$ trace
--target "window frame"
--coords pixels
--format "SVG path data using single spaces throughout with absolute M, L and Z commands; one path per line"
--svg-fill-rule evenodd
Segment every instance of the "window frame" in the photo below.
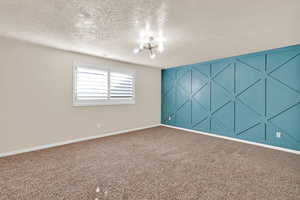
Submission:
M 99 67 L 99 65 L 95 64 L 74 63 L 73 66 L 73 87 L 72 91 L 73 95 L 73 106 L 77 107 L 82 106 L 91 106 L 112 105 L 118 105 L 131 104 L 135 104 L 135 100 L 136 96 L 135 91 L 136 93 L 135 87 L 136 79 L 136 75 L 135 71 L 127 69 L 123 69 L 112 67 Z M 76 95 L 77 81 L 77 68 L 80 67 L 98 70 L 102 70 L 107 72 L 108 74 L 108 78 L 107 76 L 108 82 L 108 99 L 104 100 L 78 100 Z M 110 73 L 112 72 L 119 73 L 132 76 L 133 78 L 132 85 L 133 95 L 132 99 L 110 99 Z

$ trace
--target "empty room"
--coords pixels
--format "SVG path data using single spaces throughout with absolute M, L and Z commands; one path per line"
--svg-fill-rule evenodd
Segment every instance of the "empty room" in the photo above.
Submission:
M 300 0 L 189 0 L 183 1 L 155 0 L 0 0 L 0 200 L 300 200 Z

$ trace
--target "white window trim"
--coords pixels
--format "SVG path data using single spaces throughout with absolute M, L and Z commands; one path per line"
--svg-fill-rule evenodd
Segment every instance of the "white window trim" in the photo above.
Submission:
M 136 79 L 135 72 L 131 70 L 127 69 L 122 69 L 111 67 L 100 67 L 96 64 L 92 64 L 74 63 L 73 66 L 73 87 L 72 91 L 73 95 L 73 106 L 77 107 L 82 106 L 90 106 L 111 105 L 118 105 L 131 104 L 135 104 L 135 100 L 136 96 L 135 91 L 136 93 L 135 87 Z M 110 94 L 110 73 L 112 72 L 128 74 L 133 76 L 133 98 L 130 100 L 117 100 L 113 99 L 101 100 L 95 100 L 91 101 L 83 100 L 81 101 L 76 99 L 76 93 L 75 91 L 77 87 L 77 78 L 76 73 L 77 67 L 82 67 L 100 70 L 104 70 L 108 72 L 108 94 Z

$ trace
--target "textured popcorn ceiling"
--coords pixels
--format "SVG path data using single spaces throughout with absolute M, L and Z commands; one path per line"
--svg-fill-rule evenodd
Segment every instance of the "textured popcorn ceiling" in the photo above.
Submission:
M 169 0 L 34 0 L 0 0 L 0 35 L 6 36 L 54 47 L 62 49 L 84 53 L 130 62 L 159 67 L 167 67 L 198 62 L 218 58 L 296 44 L 300 43 L 300 28 L 299 24 L 300 14 L 300 0 L 228 0 L 224 1 L 216 0 L 187 0 L 183 1 Z M 152 31 L 157 32 L 162 31 L 166 39 L 165 52 L 152 61 L 146 52 L 136 55 L 131 52 L 138 44 L 139 32 L 145 28 L 146 24 L 150 25 Z

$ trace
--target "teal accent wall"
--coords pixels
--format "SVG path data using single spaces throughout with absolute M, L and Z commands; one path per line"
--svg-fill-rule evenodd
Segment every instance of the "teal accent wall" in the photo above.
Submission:
M 300 150 L 300 45 L 287 47 L 261 52 L 200 63 L 170 68 L 166 69 L 162 71 L 162 112 L 161 118 L 163 124 L 207 132 L 230 137 L 296 150 Z M 281 138 L 276 137 L 276 132 L 281 132 Z

